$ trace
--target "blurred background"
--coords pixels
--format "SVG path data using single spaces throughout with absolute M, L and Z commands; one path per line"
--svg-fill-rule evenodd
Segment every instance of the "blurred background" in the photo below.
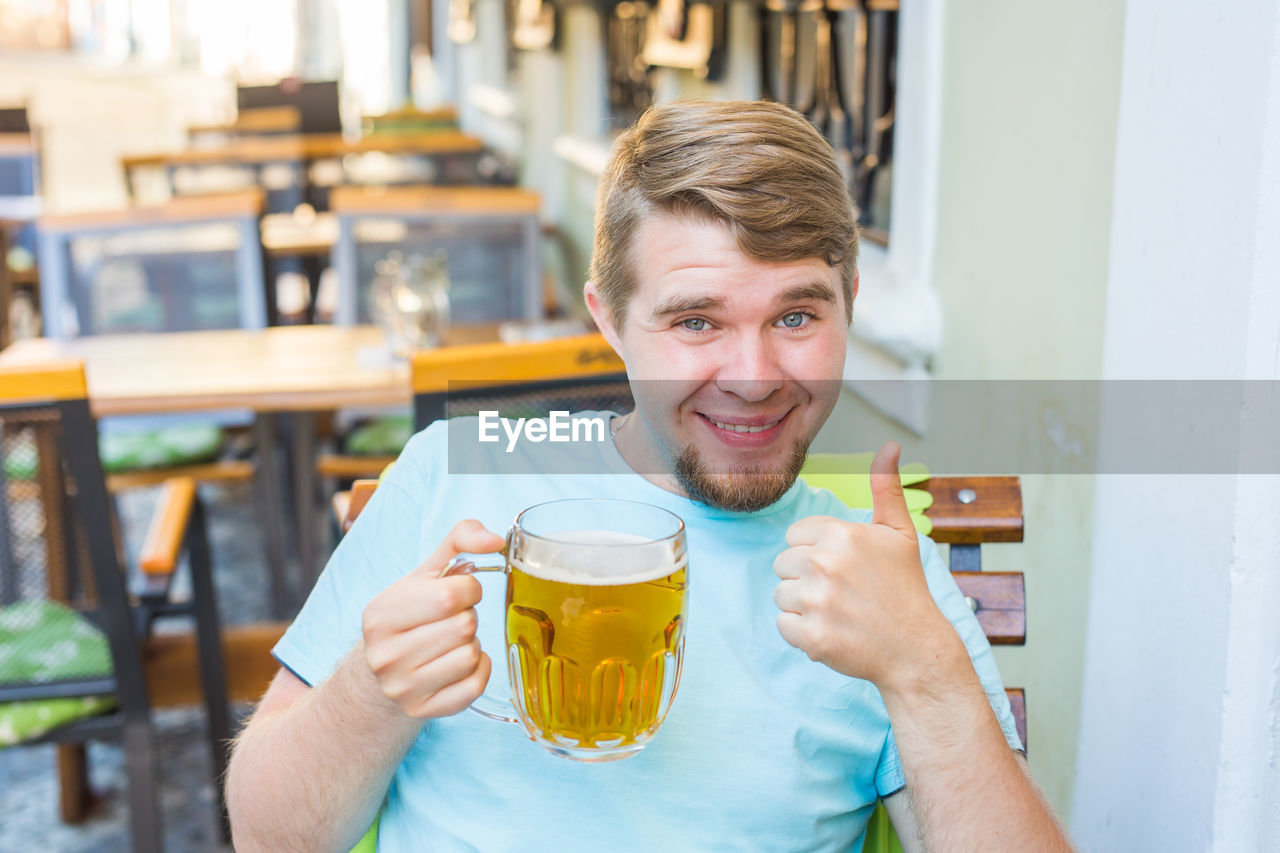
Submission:
M 1138 471 L 1090 468 L 1107 408 L 1064 404 L 1058 381 L 1255 380 L 1274 383 L 1280 368 L 1280 2 L 1086 0 L 1068 4 L 914 0 L 0 0 L 0 277 L 2 365 L 18 368 L 65 356 L 86 361 L 107 475 L 136 477 L 111 483 L 127 564 L 136 563 L 167 466 L 225 464 L 196 475 L 209 512 L 217 602 L 227 625 L 262 625 L 288 617 L 331 548 L 328 494 L 385 466 L 410 431 L 408 350 L 496 339 L 514 343 L 589 331 L 580 298 L 590 252 L 595 186 L 613 138 L 648 106 L 684 97 L 778 99 L 804 112 L 833 144 L 861 211 L 861 277 L 841 403 L 813 449 L 832 453 L 872 450 L 891 437 L 923 465 L 960 416 L 937 404 L 935 382 L 1025 380 L 1016 419 L 1029 449 L 1015 470 L 937 472 L 1017 476 L 1021 542 L 984 547 L 982 568 L 1025 575 L 1025 642 L 996 650 L 1006 683 L 1025 688 L 1030 767 L 1084 850 L 1263 850 L 1280 846 L 1279 680 L 1280 470 L 1239 466 Z M 129 846 L 121 755 L 99 746 L 83 808 L 68 803 L 50 746 L 0 753 L 0 849 L 113 849 Z M 248 376 L 280 350 L 332 380 L 330 396 L 302 399 L 315 388 L 283 385 L 236 396 L 223 376 L 189 389 L 143 388 L 165 359 L 168 334 L 263 331 L 294 334 L 268 351 L 237 337 L 172 346 Z M 165 836 L 174 850 L 217 848 L 199 713 L 159 711 L 157 727 L 170 755 Z M 1243 409 L 1223 439 L 1278 443 Z

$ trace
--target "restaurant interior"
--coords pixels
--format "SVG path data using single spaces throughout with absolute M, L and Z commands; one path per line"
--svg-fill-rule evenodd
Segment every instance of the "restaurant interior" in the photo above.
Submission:
M 0 0 L 0 850 L 230 850 L 221 786 L 230 742 L 277 670 L 270 651 L 318 578 L 329 556 L 412 434 L 436 420 L 494 407 L 515 418 L 568 408 L 629 408 L 624 366 L 592 325 L 581 296 L 591 252 L 595 189 L 613 139 L 649 107 L 683 98 L 773 100 L 804 113 L 832 145 L 859 211 L 862 277 L 840 404 L 813 449 L 829 465 L 809 481 L 867 508 L 869 452 L 891 437 L 904 445 L 903 483 L 917 528 L 937 540 L 997 656 L 1031 768 L 1053 809 L 1096 846 L 1181 819 L 1135 806 L 1133 826 L 1119 829 L 1099 787 L 1108 733 L 1143 731 L 1149 710 L 1112 706 L 1111 650 L 1144 645 L 1119 611 L 1133 588 L 1108 584 L 1129 555 L 1101 514 L 1109 499 L 1073 461 L 1097 433 L 1084 411 L 1051 414 L 1056 390 L 1028 389 L 1029 421 L 1049 434 L 1048 455 L 1019 470 L 959 470 L 928 450 L 946 419 L 917 396 L 925 379 L 1102 379 L 1134 372 L 1117 331 L 1147 308 L 1124 314 L 1122 262 L 1152 242 L 1118 212 L 1141 165 L 1140 108 L 1121 99 L 1146 32 L 1173 39 L 1140 0 L 1013 11 L 994 1 L 839 0 Z M 1210 647 L 1227 649 L 1246 618 L 1225 605 Z M 865 850 L 901 850 L 880 811 Z M 1196 839 L 1231 809 L 1183 811 Z M 1153 736 L 1132 736 L 1134 765 L 1164 754 Z M 1132 666 L 1176 673 L 1188 658 L 1156 655 Z M 1246 516 L 1233 517 L 1199 541 L 1224 543 Z M 1049 263 L 1070 229 L 1073 263 Z M 1247 92 L 1226 122 L 1251 123 Z M 1253 190 L 1266 166 L 1228 178 Z M 1168 802 L 1204 801 L 1203 791 L 1179 791 Z M 1224 83 L 1248 75 L 1220 63 Z M 1197 161 L 1194 134 L 1180 162 Z M 1280 507 L 1273 487 L 1259 505 Z

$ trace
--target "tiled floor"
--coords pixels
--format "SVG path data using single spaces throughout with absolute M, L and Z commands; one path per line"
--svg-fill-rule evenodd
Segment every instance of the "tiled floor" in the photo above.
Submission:
M 92 744 L 89 749 L 91 785 L 100 799 L 89 820 L 77 827 L 60 823 L 53 746 L 0 750 L 0 853 L 125 851 L 130 849 L 125 778 L 121 748 L 113 744 Z M 155 714 L 167 851 L 230 851 L 217 842 L 209 755 L 202 712 L 198 708 L 160 711 Z M 201 489 L 207 505 L 216 582 L 224 624 L 266 620 L 267 586 L 260 533 L 248 487 L 205 487 Z M 137 553 L 155 493 L 142 492 L 127 496 L 121 503 L 121 514 L 126 534 L 126 551 Z M 237 708 L 237 717 L 244 717 L 249 708 Z

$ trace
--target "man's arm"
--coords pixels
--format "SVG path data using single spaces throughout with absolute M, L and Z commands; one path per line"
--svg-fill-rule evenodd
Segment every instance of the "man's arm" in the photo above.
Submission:
M 429 560 L 371 600 L 362 617 L 363 638 L 327 680 L 312 689 L 286 669 L 278 673 L 258 710 L 237 742 L 227 775 L 227 802 L 237 851 L 346 851 L 357 842 L 375 818 L 392 776 L 426 720 L 460 712 L 480 695 L 488 680 L 492 665 L 477 643 L 475 605 L 480 599 L 480 586 L 472 576 L 436 577 L 449 559 L 460 552 L 485 553 L 501 547 L 502 539 L 473 521 L 459 523 Z
M 826 516 L 798 520 L 787 533 L 788 547 L 774 563 L 780 579 L 774 598 L 779 607 L 778 628 L 785 640 L 840 673 L 870 681 L 877 686 L 888 712 L 912 808 L 925 850 L 1071 850 L 1068 840 L 1006 741 L 962 640 L 930 595 L 920 558 L 918 542 L 897 474 L 898 448 L 892 442 L 882 447 L 872 467 L 873 518 L 871 524 L 855 524 Z
M 904 853 L 923 853 L 930 848 L 925 846 L 923 835 L 923 828 L 917 816 L 911 795 L 904 788 L 883 799 L 884 805 L 897 835 Z M 1048 807 L 1035 783 L 1025 758 L 1015 752 L 1016 760 L 1036 795 Z M 932 841 L 932 849 L 947 850 L 957 846 L 951 838 L 943 838 Z M 1017 839 L 1008 839 L 1009 849 L 1036 849 L 1036 840 L 1021 844 Z

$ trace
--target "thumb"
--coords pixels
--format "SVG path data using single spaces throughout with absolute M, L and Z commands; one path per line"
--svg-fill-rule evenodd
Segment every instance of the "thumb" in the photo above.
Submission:
M 915 529 L 904 497 L 899 470 L 900 447 L 896 442 L 890 441 L 881 446 L 870 468 L 870 477 L 873 506 L 873 523 L 889 526 L 915 538 Z
M 438 547 L 415 571 L 435 578 L 451 560 L 460 553 L 489 553 L 498 551 L 505 545 L 505 539 L 484 527 L 482 523 L 472 518 L 457 522 Z

